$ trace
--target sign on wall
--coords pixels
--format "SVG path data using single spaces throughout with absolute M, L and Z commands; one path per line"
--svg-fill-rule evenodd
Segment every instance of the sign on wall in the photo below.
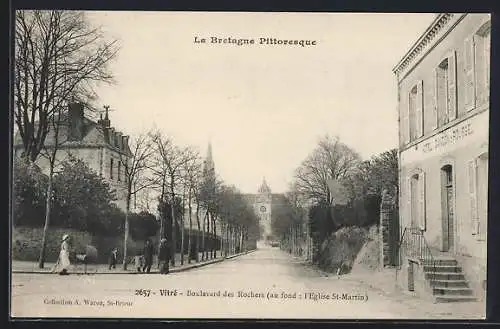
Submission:
M 474 116 L 427 139 L 413 146 L 406 150 L 402 151 L 401 156 L 401 160 L 402 164 L 418 161 L 441 154 L 448 153 L 457 149 L 464 147 L 477 141 L 488 141 L 489 123 L 488 125 L 489 117 L 488 116 L 489 112 L 485 111 Z

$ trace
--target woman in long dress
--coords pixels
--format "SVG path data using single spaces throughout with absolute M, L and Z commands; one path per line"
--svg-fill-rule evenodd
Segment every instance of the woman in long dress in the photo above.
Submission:
M 71 264 L 70 259 L 70 247 L 69 242 L 70 238 L 69 235 L 65 234 L 62 239 L 60 252 L 59 257 L 55 266 L 54 267 L 53 271 L 57 271 L 61 275 L 69 275 L 68 271 Z

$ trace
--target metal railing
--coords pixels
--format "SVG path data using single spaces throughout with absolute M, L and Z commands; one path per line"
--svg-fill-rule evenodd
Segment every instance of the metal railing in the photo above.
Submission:
M 424 236 L 423 232 L 420 228 L 416 227 L 405 227 L 399 243 L 399 249 L 400 261 L 399 268 L 402 263 L 402 252 L 404 252 L 407 257 L 412 258 L 417 261 L 425 267 L 432 267 L 432 272 L 436 272 L 436 261 L 433 256 L 432 252 Z

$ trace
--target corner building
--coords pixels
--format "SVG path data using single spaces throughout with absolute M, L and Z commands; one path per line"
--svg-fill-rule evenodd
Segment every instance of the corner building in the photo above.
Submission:
M 399 200 L 401 236 L 399 285 L 406 290 L 413 291 L 419 295 L 430 295 L 437 299 L 459 300 L 484 298 L 486 283 L 487 245 L 489 107 L 490 53 L 490 34 L 491 18 L 489 14 L 446 14 L 437 14 L 432 23 L 393 70 L 397 78 L 399 123 Z M 426 261 L 440 267 L 426 267 Z

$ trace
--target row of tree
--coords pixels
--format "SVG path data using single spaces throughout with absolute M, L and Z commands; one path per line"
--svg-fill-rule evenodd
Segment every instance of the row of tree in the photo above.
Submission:
M 56 224 L 60 218 L 67 218 L 65 224 L 96 231 L 112 230 L 113 221 L 102 223 L 94 219 L 105 217 L 106 210 L 113 209 L 106 206 L 114 197 L 96 176 L 88 174 L 78 178 L 96 184 L 91 188 L 76 184 L 70 170 L 61 161 L 60 150 L 66 143 L 74 141 L 67 112 L 69 104 L 79 103 L 90 109 L 96 109 L 93 105 L 97 96 L 94 88 L 101 83 L 113 83 L 113 75 L 110 69 L 110 64 L 117 54 L 119 49 L 117 42 L 106 37 L 101 29 L 92 27 L 84 12 L 74 11 L 16 11 L 15 32 L 14 121 L 22 146 L 21 157 L 29 171 L 42 157 L 48 164 L 48 173 L 40 184 L 44 189 L 35 193 L 32 200 L 38 200 L 32 207 L 37 214 L 44 210 L 44 230 L 38 266 L 43 268 L 45 260 L 46 237 L 50 226 Z M 216 175 L 211 158 L 203 164 L 199 155 L 192 147 L 179 147 L 172 139 L 158 131 L 149 131 L 131 139 L 129 148 L 120 153 L 125 177 L 125 189 L 126 209 L 123 221 L 124 246 L 123 265 L 126 270 L 128 257 L 127 243 L 131 233 L 132 201 L 142 192 L 151 190 L 157 193 L 160 236 L 168 238 L 173 246 L 172 253 L 176 252 L 176 247 L 181 240 L 181 263 L 184 263 L 184 228 L 186 224 L 191 231 L 195 220 L 202 242 L 192 241 L 192 234 L 187 234 L 189 251 L 193 244 L 206 252 L 205 235 L 215 236 L 219 224 L 224 252 L 230 252 L 244 248 L 244 243 L 257 239 L 259 234 L 258 220 L 236 189 L 225 185 Z M 96 206 L 82 205 L 74 201 L 80 197 Z M 209 253 L 204 253 L 202 258 L 215 257 L 215 250 L 213 245 Z M 103 195 L 102 204 L 91 203 Z M 59 176 L 61 165 L 65 174 Z M 44 199 L 43 207 L 38 201 Z M 171 262 L 175 266 L 175 256 Z
M 127 184 L 127 210 L 129 210 L 132 197 L 145 188 L 157 192 L 158 208 L 160 227 L 160 236 L 166 238 L 175 246 L 180 246 L 180 261 L 183 265 L 186 245 L 189 254 L 193 254 L 196 260 L 202 248 L 201 260 L 216 257 L 216 247 L 223 253 L 236 252 L 244 249 L 250 241 L 255 242 L 259 237 L 258 219 L 252 208 L 235 187 L 226 185 L 216 173 L 209 149 L 206 159 L 202 159 L 198 151 L 192 147 L 182 147 L 176 144 L 172 138 L 163 134 L 159 131 L 155 130 L 142 134 L 132 141 L 131 156 L 123 159 L 125 173 Z M 213 238 L 219 234 L 221 243 L 218 247 L 213 241 L 206 241 L 205 236 L 210 234 Z M 127 238 L 128 223 L 125 219 L 125 241 Z M 175 267 L 175 257 L 171 257 L 171 263 Z M 194 231 L 202 233 L 194 235 L 190 233 Z M 177 251 L 176 247 L 171 249 L 173 254 Z M 180 228 L 188 228 L 187 233 Z M 125 258 L 128 250 L 124 250 Z
M 300 247 L 308 237 L 312 238 L 316 249 L 321 242 L 333 232 L 344 226 L 368 226 L 378 223 L 379 219 L 381 195 L 384 190 L 394 198 L 397 206 L 398 188 L 398 163 L 397 150 L 393 149 L 374 156 L 370 159 L 363 161 L 358 153 L 335 137 L 327 135 L 320 139 L 316 147 L 306 158 L 296 170 L 290 189 L 280 206 L 273 208 L 273 230 L 282 240 L 290 251 L 301 254 Z

